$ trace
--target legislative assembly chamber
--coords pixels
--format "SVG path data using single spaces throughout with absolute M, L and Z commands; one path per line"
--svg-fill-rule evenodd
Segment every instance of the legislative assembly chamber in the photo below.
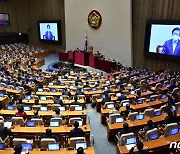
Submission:
M 0 154 L 150 154 L 180 154 L 180 46 L 180 0 L 0 0 Z

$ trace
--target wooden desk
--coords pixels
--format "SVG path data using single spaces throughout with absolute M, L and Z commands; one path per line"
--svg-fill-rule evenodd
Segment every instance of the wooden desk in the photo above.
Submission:
M 4 96 L 6 97 L 0 97 L 0 103 L 1 103 L 3 108 L 7 108 L 8 104 L 8 97 Z
M 63 148 L 58 151 L 40 151 L 40 149 L 34 149 L 33 151 L 29 151 L 30 154 L 74 154 L 78 151 L 76 150 L 68 150 L 65 148 Z M 89 147 L 83 151 L 87 154 L 95 154 L 95 151 L 94 147 Z M 8 149 L 4 150 L 0 150 L 0 154 L 13 154 L 14 150 L 12 149 Z
M 47 96 L 58 96 L 62 95 L 62 92 L 36 92 L 36 95 Z
M 173 136 L 165 137 L 160 137 L 159 139 L 150 141 L 145 141 L 143 142 L 144 146 L 144 149 L 147 150 L 160 150 L 163 152 L 161 153 L 165 153 L 166 148 L 168 148 L 170 151 L 169 147 L 170 143 L 176 141 L 176 142 L 180 142 L 180 133 L 178 134 Z M 120 154 L 128 154 L 129 152 L 129 150 L 125 147 L 127 146 L 121 146 L 117 145 L 117 153 Z M 134 151 L 137 151 L 137 149 L 136 147 Z M 170 149 L 173 150 L 175 149 Z
M 168 100 L 168 98 L 160 100 L 159 100 L 152 102 L 147 102 L 147 103 L 145 102 L 142 104 L 131 105 L 131 109 L 132 107 L 135 111 L 142 112 L 149 107 L 156 108 L 160 108 L 160 106 L 164 105 Z M 112 109 L 105 109 L 101 108 L 101 123 L 104 124 L 106 123 L 106 117 L 108 117 L 111 110 Z M 120 110 L 121 111 L 125 111 L 126 109 L 125 107 L 121 107 Z

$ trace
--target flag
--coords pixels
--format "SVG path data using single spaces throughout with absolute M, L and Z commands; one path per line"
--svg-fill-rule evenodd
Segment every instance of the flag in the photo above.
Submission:
M 84 47 L 84 51 L 87 51 L 88 49 L 88 43 L 87 38 L 87 34 L 85 32 L 85 42 Z

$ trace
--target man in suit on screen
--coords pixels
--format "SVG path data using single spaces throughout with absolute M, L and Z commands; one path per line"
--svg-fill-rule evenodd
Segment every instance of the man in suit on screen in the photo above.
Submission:
M 43 35 L 44 39 L 49 40 L 55 40 L 55 39 L 52 32 L 50 30 L 50 25 L 47 25 L 47 30 L 44 36 Z
M 163 47 L 163 53 L 166 54 L 171 55 L 180 56 L 180 28 L 177 27 L 173 29 L 172 32 L 172 39 L 166 41 Z

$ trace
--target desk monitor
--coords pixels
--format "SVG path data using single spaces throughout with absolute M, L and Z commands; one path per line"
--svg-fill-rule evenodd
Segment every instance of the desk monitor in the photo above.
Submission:
M 53 86 L 53 82 L 49 82 L 48 84 L 49 86 Z
M 43 92 L 44 91 L 43 88 L 38 88 L 38 92 Z
M 124 118 L 120 117 L 119 117 L 115 119 L 115 123 L 120 123 L 124 122 Z
M 61 81 L 61 77 L 58 76 L 58 81 Z
M 12 121 L 5 121 L 4 123 L 4 127 L 8 127 L 6 128 L 11 129 L 12 125 Z
M 167 98 L 167 94 L 162 94 L 161 97 L 161 99 L 163 99 Z
M 14 87 L 16 88 L 14 89 L 19 91 L 21 89 L 18 87 Z
M 156 101 L 157 99 L 157 97 L 150 97 L 150 102 Z
M 127 138 L 126 141 L 126 145 L 135 144 L 136 144 L 136 137 L 129 137 L 131 138 Z
M 156 111 L 154 111 L 153 116 L 160 116 L 162 113 L 162 111 L 160 110 Z
M 59 143 L 49 143 L 48 146 L 48 151 L 59 151 L 60 150 L 60 146 Z
M 120 80 L 115 80 L 115 82 L 116 84 L 120 82 Z
M 90 90 L 95 91 L 96 91 L 96 88 L 95 87 Z
M 110 81 L 108 80 L 104 82 L 107 84 L 110 84 Z
M 60 125 L 61 124 L 57 121 L 50 121 L 50 127 L 59 127 Z
M 30 75 L 30 79 L 33 79 L 35 77 L 31 76 Z
M 179 128 L 172 128 L 170 131 L 170 136 L 175 135 L 179 133 Z
M 123 105 L 121 106 L 126 107 L 126 105 L 130 105 L 130 103 L 129 102 L 125 102 L 121 104 Z
M 46 100 L 46 96 L 40 96 L 40 100 L 46 101 L 44 100 Z
M 99 83 L 97 81 L 93 83 L 96 85 Z
M 35 127 L 36 125 L 35 126 L 35 121 L 27 121 L 26 123 L 26 127 Z
M 136 115 L 136 120 L 140 120 L 144 119 L 144 114 L 140 114 Z
M 21 146 L 22 144 L 22 150 L 24 151 L 28 151 L 26 150 L 31 151 L 33 150 L 32 144 L 26 143 L 22 143 Z
M 5 143 L 0 143 L 0 150 L 5 150 Z
M 65 111 L 65 109 L 66 111 L 65 106 L 64 106 L 57 107 L 61 110 L 59 111 Z
M 133 90 L 129 92 L 131 93 L 129 94 L 134 95 L 135 93 L 135 91 Z
M 146 82 L 149 83 L 150 81 L 150 79 L 147 79 Z
M 150 134 L 150 140 L 155 140 L 159 138 L 159 133 L 158 132 Z
M 8 105 L 7 109 L 10 110 L 15 110 L 15 106 L 11 105 Z
M 60 83 L 61 86 L 65 86 L 65 83 Z
M 72 81 L 72 78 L 69 78 L 66 80 L 71 81 Z
M 33 83 L 30 81 L 28 81 L 28 85 L 31 85 Z
M 105 98 L 105 94 L 103 94 L 101 96 L 103 100 Z
M 31 96 L 29 95 L 25 95 L 25 100 L 31 100 Z
M 143 100 L 142 99 L 138 99 L 137 102 L 137 104 L 143 104 Z
M 52 92 L 56 92 L 58 91 L 54 88 L 51 88 L 50 91 Z
M 37 79 L 40 80 L 42 80 L 42 77 L 39 76 Z
M 80 147 L 84 148 L 82 149 L 87 149 L 87 142 L 76 142 L 75 146 L 76 150 Z
M 28 106 L 24 106 L 24 111 L 31 111 L 31 108 Z
M 82 106 L 75 106 L 75 111 L 82 111 L 83 110 Z
M 116 85 L 116 89 L 117 87 L 119 90 L 120 86 L 121 85 Z
M 165 87 L 166 85 L 166 83 L 162 83 L 162 87 Z
M 147 90 L 147 88 L 142 88 L 142 90 L 141 88 L 142 92 L 146 92 Z
M 114 108 L 114 104 L 108 104 L 107 107 L 107 109 L 111 109 Z
M 133 85 L 130 83 L 126 85 L 129 87 L 131 87 Z
M 82 120 L 76 120 L 79 124 L 80 127 L 83 125 Z
M 83 85 L 85 86 L 86 84 L 84 81 Z
M 2 83 L 0 83 L 0 87 L 3 87 Z
M 121 93 L 116 93 L 116 97 L 120 97 L 121 95 Z
M 45 106 L 41 106 L 40 109 L 40 111 L 48 111 L 48 108 Z

